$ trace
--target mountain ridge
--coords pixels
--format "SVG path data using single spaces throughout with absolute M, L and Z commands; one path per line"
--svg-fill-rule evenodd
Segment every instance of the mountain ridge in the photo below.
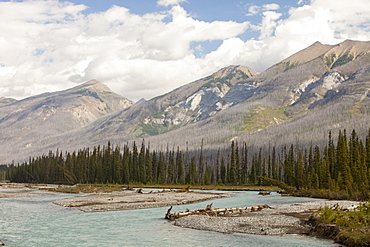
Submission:
M 96 81 L 90 81 L 69 89 L 57 92 L 49 93 L 45 93 L 14 102 L 11 104 L 0 107 L 0 142 L 3 151 L 11 153 L 13 149 L 21 153 L 28 150 L 32 155 L 33 145 L 38 140 L 42 140 L 45 142 L 49 137 L 59 135 L 82 127 L 93 122 L 102 116 L 125 108 L 130 106 L 134 103 L 116 94 L 103 84 Z M 3 158 L 4 154 L 0 156 Z
M 260 73 L 241 65 L 234 65 L 223 68 L 210 75 L 175 89 L 170 92 L 147 101 L 135 104 L 131 103 L 128 107 L 111 111 L 77 128 L 33 140 L 34 148 L 32 149 L 22 146 L 20 148 L 23 158 L 56 149 L 71 150 L 105 144 L 110 141 L 119 145 L 128 141 L 140 141 L 144 139 L 159 148 L 174 147 L 194 149 L 203 143 L 205 148 L 217 148 L 228 146 L 229 140 L 238 140 L 252 143 L 256 147 L 269 144 L 282 145 L 299 141 L 305 144 L 319 143 L 326 139 L 327 131 L 356 127 L 358 132 L 367 131 L 370 118 L 370 41 L 345 41 L 336 45 L 324 45 L 318 42 L 290 56 Z M 62 91 L 68 95 L 75 92 L 81 97 L 89 97 L 98 101 L 109 101 L 113 94 L 108 92 L 106 86 L 95 81 L 90 81 L 71 89 Z M 9 160 L 10 155 L 3 155 L 0 160 Z M 94 85 L 98 87 L 91 92 L 89 87 Z M 41 97 L 50 97 L 50 93 Z M 5 105 L 0 110 L 10 107 Z M 16 145 L 26 145 L 22 142 Z

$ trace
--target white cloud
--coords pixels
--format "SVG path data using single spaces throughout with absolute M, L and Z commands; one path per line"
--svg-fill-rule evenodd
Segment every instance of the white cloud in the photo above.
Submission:
M 1 96 L 21 98 L 46 91 L 61 90 L 92 79 L 96 79 L 117 90 L 117 93 L 134 100 L 142 97 L 149 98 L 156 96 L 197 78 L 218 68 L 204 68 L 195 66 L 203 62 L 194 56 L 190 44 L 195 41 L 222 40 L 237 36 L 245 31 L 248 27 L 248 23 L 224 22 L 220 21 L 206 22 L 192 19 L 182 7 L 175 5 L 167 13 L 152 13 L 141 16 L 130 13 L 128 9 L 115 6 L 104 12 L 83 15 L 81 11 L 87 6 L 59 2 L 55 0 L 45 1 L 36 1 L 0 3 L 0 89 Z M 173 21 L 162 21 L 166 17 L 171 17 Z
M 166 6 L 177 5 L 181 3 L 182 2 L 186 2 L 186 0 L 159 0 L 157 3 L 158 6 Z
M 276 20 L 280 18 L 282 14 L 272 11 L 267 11 L 263 13 L 263 17 L 260 32 L 260 39 L 264 39 L 273 35 L 273 32 L 277 25 Z
M 370 6 L 367 0 L 353 0 L 350 5 L 347 0 L 330 1 L 332 0 L 312 0 L 309 5 L 305 5 L 297 8 L 291 8 L 286 19 L 281 19 L 281 15 L 274 11 L 266 11 L 262 12 L 262 22 L 258 25 L 253 25 L 252 28 L 260 31 L 260 35 L 259 39 L 243 41 L 238 38 L 234 38 L 233 41 L 239 51 L 235 53 L 233 61 L 228 61 L 232 64 L 241 64 L 249 66 L 257 70 L 262 71 L 285 58 L 317 41 L 326 44 L 338 44 L 346 39 L 370 41 L 370 17 L 367 13 Z M 224 42 L 219 49 L 208 56 L 213 58 L 222 57 L 224 46 L 230 47 L 231 46 L 228 42 Z M 257 6 L 250 6 L 251 13 L 257 14 L 263 11 L 263 7 Z
M 253 5 L 249 7 L 248 10 L 248 14 L 247 14 L 248 16 L 255 15 L 260 12 L 260 6 L 254 5 Z
M 179 5 L 180 1 L 157 1 L 164 6 L 174 5 L 166 12 L 137 15 L 130 13 L 129 9 L 115 6 L 104 12 L 85 15 L 81 13 L 87 7 L 83 5 L 76 5 L 66 2 L 34 0 L 22 2 L 0 2 L 0 96 L 21 98 L 47 91 L 61 90 L 92 79 L 96 79 L 106 84 L 119 94 L 134 100 L 144 97 L 148 99 L 169 91 L 186 83 L 210 74 L 223 67 L 233 64 L 242 64 L 261 71 L 277 62 L 317 41 L 332 44 L 338 43 L 346 39 L 363 40 L 370 40 L 368 0 L 352 0 L 350 6 L 346 0 L 315 0 L 304 6 L 290 9 L 288 17 L 283 19 L 278 5 L 265 5 L 251 10 L 262 15 L 262 22 L 253 25 L 248 22 L 241 23 L 221 21 L 207 22 L 194 19 Z M 215 50 L 204 55 L 201 47 L 191 48 L 191 42 L 222 40 L 222 44 Z M 243 40 L 237 37 L 253 28 L 259 31 L 260 36 L 250 40 Z M 194 57 L 196 52 L 202 52 L 202 58 Z
M 265 11 L 272 10 L 277 10 L 281 7 L 277 4 L 274 3 L 270 4 L 263 5 L 263 10 L 267 10 Z
M 249 6 L 247 16 L 250 16 L 255 15 L 261 12 L 266 11 L 273 10 L 277 10 L 281 7 L 277 4 L 273 3 L 269 4 L 261 5 L 253 5 Z

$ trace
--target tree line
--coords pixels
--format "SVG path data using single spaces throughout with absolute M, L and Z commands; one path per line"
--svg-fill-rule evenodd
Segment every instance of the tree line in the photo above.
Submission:
M 7 170 L 7 178 L 13 182 L 40 183 L 58 183 L 65 184 L 88 183 L 145 184 L 206 184 L 249 185 L 267 185 L 273 182 L 282 182 L 297 189 L 341 191 L 351 195 L 360 194 L 364 197 L 368 197 L 369 193 L 370 165 L 370 128 L 368 134 L 361 139 L 354 129 L 348 137 L 346 130 L 340 130 L 336 142 L 329 131 L 327 144 L 323 147 L 316 146 L 304 147 L 298 144 L 285 145 L 281 147 L 265 147 L 257 149 L 249 147 L 246 142 L 231 141 L 230 145 L 227 149 L 209 150 L 203 149 L 203 143 L 197 151 L 182 150 L 168 147 L 164 150 L 152 150 L 149 143 L 142 141 L 141 145 L 127 143 L 122 147 L 109 144 L 102 146 L 98 146 L 91 149 L 87 148 L 72 152 L 51 151 L 46 155 L 34 158 L 30 158 L 28 162 L 9 166 Z

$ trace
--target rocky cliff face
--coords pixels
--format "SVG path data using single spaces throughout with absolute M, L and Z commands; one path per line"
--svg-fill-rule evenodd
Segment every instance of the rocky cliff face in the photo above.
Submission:
M 241 66 L 229 66 L 229 67 L 222 69 L 208 77 L 207 77 L 196 82 L 198 86 L 194 92 L 189 95 L 185 95 L 185 97 L 168 105 L 160 110 L 146 117 L 139 123 L 138 128 L 145 134 L 153 135 L 169 131 L 210 117 L 216 114 L 217 112 L 228 108 L 230 104 L 224 103 L 223 99 L 228 92 L 238 83 L 259 73 L 247 67 Z

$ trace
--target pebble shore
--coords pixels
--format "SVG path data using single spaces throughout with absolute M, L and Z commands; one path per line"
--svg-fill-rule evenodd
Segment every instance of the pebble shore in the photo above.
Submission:
M 154 191 L 151 193 L 138 193 L 134 191 L 126 191 L 122 192 L 102 193 L 94 193 L 87 195 L 60 199 L 53 202 L 55 204 L 66 207 L 74 207 L 84 212 L 93 212 L 112 211 L 136 209 L 151 208 L 179 205 L 194 203 L 224 197 L 229 197 L 230 194 L 222 192 L 186 192 L 164 191 Z
M 222 216 L 217 217 L 202 215 L 193 215 L 181 218 L 174 221 L 174 225 L 193 229 L 213 231 L 224 233 L 241 233 L 265 235 L 301 234 L 307 234 L 310 232 L 310 228 L 301 222 L 308 219 L 312 212 L 326 206 L 331 207 L 335 206 L 337 204 L 343 208 L 350 208 L 359 205 L 359 202 L 353 201 L 316 201 L 314 202 L 298 203 L 285 205 L 271 206 L 271 209 L 264 209 L 258 212 L 250 212 L 237 216 L 226 217 Z

